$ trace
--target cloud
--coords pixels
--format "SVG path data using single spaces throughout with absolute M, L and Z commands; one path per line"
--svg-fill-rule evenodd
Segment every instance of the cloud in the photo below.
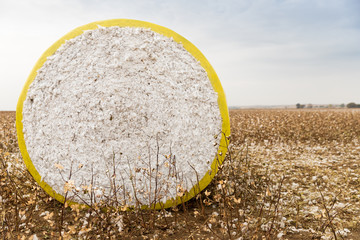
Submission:
M 360 56 L 360 35 L 360 2 L 356 0 L 203 0 L 196 1 L 134 0 L 18 0 L 16 1 L 0 1 L 1 42 L 0 49 L 0 64 L 7 67 L 0 68 L 1 82 L 0 109 L 14 109 L 22 86 L 38 58 L 52 43 L 71 30 L 77 27 L 93 21 L 117 18 L 137 19 L 152 22 L 169 28 L 184 36 L 201 50 L 213 66 L 220 78 L 228 98 L 229 105 L 279 104 L 294 103 L 300 98 L 312 102 L 319 101 L 322 96 L 325 103 L 333 100 L 327 93 L 336 94 L 336 90 L 341 89 L 338 99 L 351 99 L 360 102 L 360 96 L 351 89 L 360 88 L 359 74 Z M 309 90 L 309 88 L 324 89 L 318 94 Z M 354 88 L 344 87 L 345 84 Z

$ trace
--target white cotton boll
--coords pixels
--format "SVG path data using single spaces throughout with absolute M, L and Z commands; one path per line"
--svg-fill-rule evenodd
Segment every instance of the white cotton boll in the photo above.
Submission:
M 261 226 L 261 230 L 265 232 L 269 230 L 270 228 L 270 223 L 265 223 L 267 224 L 262 224 Z
M 219 213 L 217 212 L 213 212 L 212 215 L 216 217 L 217 216 L 219 216 Z
M 35 233 L 31 238 L 33 240 L 38 240 L 39 239 Z
M 160 168 L 157 180 L 162 183 L 166 183 L 159 194 L 163 200 L 177 195 L 176 189 L 181 179 L 184 190 L 189 190 L 197 180 L 196 173 L 201 178 L 208 171 L 217 151 L 220 138 L 214 139 L 214 135 L 221 134 L 222 120 L 217 100 L 218 96 L 211 84 L 206 72 L 197 60 L 178 43 L 171 39 L 147 29 L 113 27 L 86 31 L 81 35 L 65 42 L 45 63 L 30 86 L 23 108 L 23 129 L 26 146 L 33 164 L 43 178 L 56 192 L 63 194 L 64 183 L 63 176 L 68 176 L 72 168 L 71 179 L 77 187 L 90 185 L 92 181 L 96 196 L 113 196 L 111 184 L 119 186 L 117 196 L 124 197 L 125 189 L 132 195 L 134 183 L 141 194 L 136 195 L 142 203 L 149 203 L 149 195 L 145 194 L 150 185 L 154 186 L 156 180 L 148 178 L 149 164 L 153 169 L 158 163 L 161 167 L 168 160 L 168 167 Z M 89 195 L 80 190 L 77 194 L 86 201 L 90 201 Z M 54 167 L 55 162 L 65 167 L 61 173 Z M 135 199 L 125 198 L 128 204 L 135 204 Z M 79 164 L 83 165 L 80 172 L 77 168 Z M 74 201 L 82 201 L 75 196 Z M 172 155 L 169 159 L 163 155 Z M 195 166 L 196 172 L 190 167 Z M 146 169 L 141 172 L 137 169 Z M 161 157 L 156 157 L 159 152 Z

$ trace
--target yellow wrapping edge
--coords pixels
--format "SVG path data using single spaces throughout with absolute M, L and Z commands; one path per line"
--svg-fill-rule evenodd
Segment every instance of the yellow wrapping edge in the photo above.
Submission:
M 199 193 L 209 184 L 216 174 L 219 166 L 223 161 L 227 151 L 228 142 L 226 136 L 230 136 L 230 125 L 229 114 L 225 95 L 219 79 L 216 73 L 206 58 L 193 44 L 183 37 L 175 32 L 167 28 L 158 25 L 143 21 L 127 19 L 113 19 L 109 20 L 95 22 L 84 25 L 73 30 L 61 38 L 45 51 L 37 62 L 30 74 L 24 86 L 18 101 L 16 112 L 16 125 L 19 147 L 27 168 L 35 180 L 50 196 L 63 203 L 65 202 L 65 197 L 53 190 L 46 182 L 42 181 L 40 175 L 34 166 L 31 160 L 27 150 L 24 138 L 22 119 L 23 104 L 26 98 L 27 92 L 31 84 L 35 78 L 38 70 L 42 67 L 48 57 L 54 54 L 58 48 L 68 40 L 77 37 L 87 30 L 95 30 L 98 26 L 107 27 L 115 26 L 124 27 L 136 27 L 147 28 L 152 30 L 167 37 L 172 38 L 179 43 L 198 60 L 207 73 L 213 88 L 218 93 L 218 103 L 220 112 L 222 119 L 222 131 L 220 143 L 217 156 L 213 160 L 210 171 L 203 176 L 199 183 L 194 185 L 191 190 L 182 197 L 178 197 L 175 199 L 170 199 L 163 203 L 158 203 L 150 208 L 156 207 L 154 209 L 168 208 L 189 200 Z M 150 207 L 145 205 L 141 208 L 146 209 Z M 69 205 L 77 203 L 68 201 Z

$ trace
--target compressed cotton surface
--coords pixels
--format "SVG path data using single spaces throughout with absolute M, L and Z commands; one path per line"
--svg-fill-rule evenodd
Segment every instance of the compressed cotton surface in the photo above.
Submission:
M 180 44 L 171 39 L 149 29 L 125 27 L 100 27 L 94 30 L 89 30 L 80 35 L 65 42 L 42 66 L 30 86 L 23 107 L 23 130 L 26 147 L 32 162 L 42 179 L 58 193 L 64 196 L 67 191 L 73 201 L 90 203 L 95 200 L 115 198 L 122 204 L 133 205 L 137 203 L 148 204 L 173 198 L 185 190 L 189 191 L 210 169 L 211 164 L 217 153 L 221 136 L 222 119 L 217 101 L 218 97 L 211 84 L 206 72 L 197 60 Z

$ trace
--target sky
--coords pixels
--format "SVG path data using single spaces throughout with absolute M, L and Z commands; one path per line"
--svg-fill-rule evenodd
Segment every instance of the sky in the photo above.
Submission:
M 110 19 L 123 18 L 147 21 L 169 28 L 186 38 L 200 49 L 216 71 L 224 89 L 229 106 L 278 105 L 311 104 L 337 104 L 355 102 L 360 103 L 360 1 L 356 0 L 187 0 L 181 1 L 159 0 L 0 0 L 0 110 L 15 110 L 18 99 L 27 78 L 38 59 L 46 49 L 64 35 L 73 29 L 91 22 Z

